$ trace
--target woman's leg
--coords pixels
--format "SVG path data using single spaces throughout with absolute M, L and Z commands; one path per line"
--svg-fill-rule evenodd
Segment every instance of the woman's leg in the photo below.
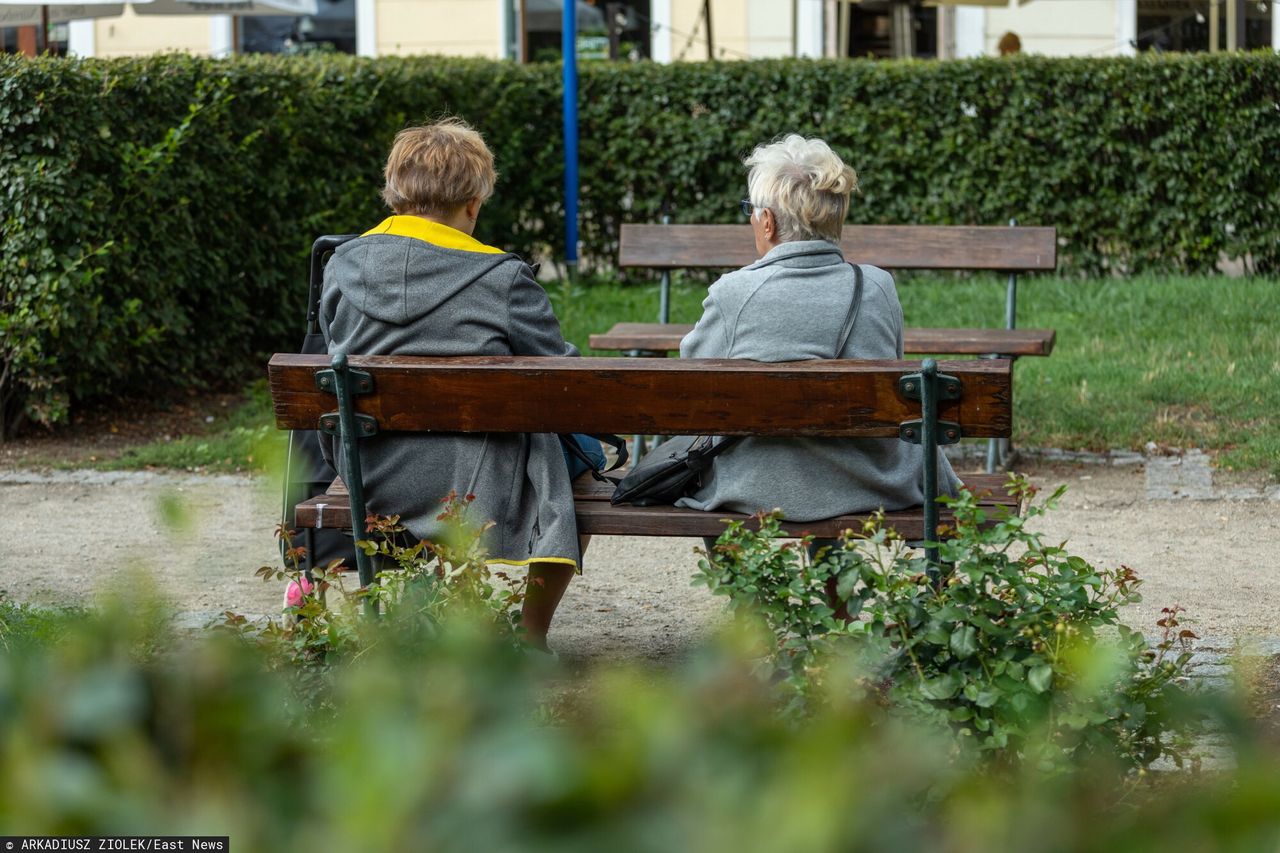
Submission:
M 529 569 L 527 590 L 521 616 L 521 624 L 526 633 L 526 642 L 538 649 L 548 650 L 547 635 L 556 610 L 575 572 L 573 566 L 556 563 L 532 563 Z
M 526 632 L 526 641 L 540 650 L 548 650 L 547 635 L 556 610 L 575 572 L 572 566 L 554 563 L 532 563 L 529 570 L 529 581 L 523 606 L 521 623 Z M 590 535 L 579 535 L 580 554 L 584 555 L 591 539 Z

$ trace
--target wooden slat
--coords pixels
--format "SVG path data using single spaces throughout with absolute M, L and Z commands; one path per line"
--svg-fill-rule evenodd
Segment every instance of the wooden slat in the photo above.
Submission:
M 374 416 L 381 431 L 524 432 L 610 432 L 614 433 L 896 437 L 901 422 L 919 417 L 920 405 L 899 395 L 898 378 L 919 369 L 919 362 L 873 361 L 817 361 L 769 364 L 740 360 L 577 358 L 431 358 L 367 356 L 351 358 L 352 365 L 373 374 L 376 392 L 356 398 L 358 411 Z M 957 423 L 965 437 L 1008 437 L 1011 433 L 1011 373 L 1008 359 L 940 362 L 939 371 L 959 377 L 964 388 L 960 400 L 941 402 L 939 418 Z M 337 410 L 334 396 L 316 389 L 314 374 L 330 365 L 325 355 L 275 354 L 268 365 L 277 426 L 282 429 L 315 429 L 322 415 Z
M 748 520 L 751 516 L 717 511 L 708 512 L 672 507 L 653 507 L 613 506 L 604 502 L 577 502 L 576 507 L 579 534 L 588 535 L 670 536 L 687 537 L 719 536 L 724 530 L 726 520 Z M 845 529 L 859 530 L 870 515 L 862 514 L 809 522 L 783 522 L 782 529 L 785 534 L 799 536 L 808 533 L 822 537 L 836 537 Z M 924 522 L 922 508 L 886 514 L 886 525 L 908 539 L 923 539 Z M 949 523 L 950 515 L 944 511 L 939 514 L 940 525 Z
M 706 512 L 668 507 L 613 507 L 609 502 L 613 487 L 588 478 L 583 478 L 574 483 L 575 502 L 579 531 L 583 534 L 651 536 L 717 536 L 723 531 L 725 518 L 743 520 L 750 516 L 717 511 Z M 351 529 L 351 518 L 347 492 L 337 480 L 328 494 L 300 503 L 296 508 L 296 525 L 300 528 Z M 963 475 L 966 486 L 981 498 L 981 504 L 988 507 L 1004 506 L 1015 511 L 1018 501 L 1004 490 L 1004 475 Z M 797 535 L 806 532 L 819 536 L 834 536 L 846 528 L 858 529 L 867 515 L 853 515 L 820 521 L 784 523 L 784 530 Z M 923 538 L 923 516 L 920 507 L 888 514 L 889 526 L 908 538 Z M 950 515 L 944 511 L 940 515 L 941 523 L 949 523 Z
M 1052 329 L 945 328 L 910 328 L 904 330 L 904 347 L 906 352 L 914 354 L 932 353 L 973 355 L 998 354 L 1012 356 L 1049 356 L 1056 341 L 1056 332 Z
M 845 225 L 841 246 L 848 260 L 893 269 L 981 270 L 1008 272 L 1050 271 L 1056 268 L 1056 228 L 1045 227 L 867 225 Z M 620 233 L 619 263 L 620 267 L 733 269 L 758 260 L 750 225 L 677 225 L 623 224 Z
M 1048 356 L 1052 351 L 1057 336 L 1053 329 L 945 328 L 909 328 L 904 331 L 905 351 L 912 354 L 937 353 L 972 355 L 999 354 L 1013 356 Z M 653 352 L 679 352 L 680 340 L 694 328 L 691 324 L 617 323 L 607 333 L 590 335 L 590 348 L 598 350 L 641 350 Z

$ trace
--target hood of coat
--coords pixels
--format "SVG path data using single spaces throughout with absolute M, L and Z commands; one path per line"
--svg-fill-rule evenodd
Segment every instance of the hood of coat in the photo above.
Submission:
M 344 300 L 370 318 L 395 326 L 407 326 L 438 309 L 466 288 L 514 256 L 501 250 L 483 244 L 466 234 L 438 223 L 411 216 L 392 216 L 374 229 L 338 248 L 326 267 L 325 278 L 339 289 Z

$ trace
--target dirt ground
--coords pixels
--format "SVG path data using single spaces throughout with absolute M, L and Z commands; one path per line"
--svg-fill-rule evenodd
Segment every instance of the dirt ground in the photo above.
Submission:
M 44 603 L 85 602 L 107 584 L 145 578 L 176 606 L 185 624 L 200 625 L 228 609 L 247 614 L 277 613 L 281 590 L 252 576 L 257 567 L 278 562 L 272 532 L 279 499 L 263 480 L 246 477 L 72 471 L 43 473 L 0 466 L 0 511 L 5 535 L 0 561 L 0 593 L 14 600 Z M 1040 465 L 1024 470 L 1047 489 L 1066 482 L 1071 487 L 1059 509 L 1041 527 L 1052 540 L 1066 541 L 1071 551 L 1101 566 L 1130 565 L 1146 580 L 1145 601 L 1129 610 L 1129 623 L 1152 632 L 1161 607 L 1182 604 L 1199 635 L 1223 639 L 1280 637 L 1280 598 L 1275 589 L 1276 554 L 1280 551 L 1280 504 L 1265 500 L 1148 500 L 1142 467 Z M 570 658 L 615 657 L 666 658 L 687 649 L 724 617 L 724 603 L 690 584 L 697 540 L 599 537 L 587 552 L 584 573 L 570 588 L 553 629 L 552 644 Z
M 92 463 L 115 459 L 127 449 L 151 442 L 202 434 L 217 428 L 228 413 L 245 401 L 241 393 L 199 393 L 193 392 L 162 398 L 153 397 L 129 399 L 76 409 L 69 422 L 52 431 L 30 425 L 21 436 L 0 443 L 0 469 L 47 467 L 51 465 L 92 467 Z

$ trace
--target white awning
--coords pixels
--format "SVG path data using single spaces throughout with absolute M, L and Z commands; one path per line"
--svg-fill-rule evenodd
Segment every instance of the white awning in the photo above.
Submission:
M 48 9 L 48 22 L 52 24 L 76 20 L 122 16 L 124 7 L 118 0 L 103 0 L 99 2 L 92 0 L 53 0 L 41 5 L 11 0 L 0 0 L 0 27 L 40 26 L 42 22 L 42 11 Z M 153 0 L 140 0 L 139 5 L 150 3 Z
M 132 3 L 134 11 L 141 15 L 180 15 L 293 16 L 317 15 L 316 0 L 152 0 L 144 4 Z
M 998 8 L 1003 8 L 1011 5 L 1010 0 L 924 0 L 924 6 L 974 6 Z M 1017 6 L 1022 6 L 1033 1 L 1031 0 L 1015 0 Z

